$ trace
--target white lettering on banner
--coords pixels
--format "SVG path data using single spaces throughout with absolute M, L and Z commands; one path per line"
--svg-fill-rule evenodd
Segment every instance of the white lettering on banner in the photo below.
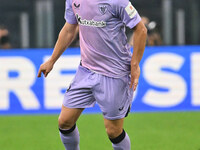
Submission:
M 186 84 L 183 78 L 179 75 L 175 73 L 160 70 L 164 68 L 169 69 L 170 69 L 174 71 L 179 71 L 182 66 L 184 62 L 184 58 L 179 55 L 172 53 L 158 53 L 151 56 L 145 61 L 143 69 L 144 73 L 143 72 L 144 77 L 149 84 L 153 86 L 155 86 L 159 88 L 164 88 L 168 90 L 169 91 L 160 91 L 152 89 L 149 89 L 146 93 L 143 98 L 143 102 L 151 106 L 158 107 L 172 107 L 177 105 L 181 103 L 184 99 L 187 93 L 187 89 Z
M 68 74 L 70 73 L 65 74 L 61 74 L 61 70 L 62 71 L 76 70 L 78 66 L 80 63 L 80 56 L 75 55 L 77 56 L 70 55 L 72 56 L 64 56 L 60 57 L 58 61 L 56 63 L 52 71 L 51 71 L 46 79 L 44 79 L 44 107 L 47 109 L 60 109 L 61 107 L 64 96 L 62 92 L 61 93 L 62 89 L 67 89 L 67 85 L 68 87 L 70 83 L 74 76 L 74 74 Z M 44 61 L 45 61 L 50 57 L 49 56 L 44 57 Z
M 28 59 L 24 57 L 3 57 L 1 58 L 0 59 L 0 70 L 0 110 L 8 110 L 10 107 L 10 103 L 9 96 L 10 92 L 12 92 L 18 97 L 19 101 L 21 104 L 23 109 L 28 110 L 35 109 L 39 109 L 40 105 L 35 95 L 31 89 L 31 86 L 34 84 L 36 75 L 35 67 L 32 62 Z M 9 73 L 13 71 L 17 72 L 18 76 L 9 78 Z
M 136 99 L 138 91 L 138 87 L 140 86 L 138 83 L 138 86 L 135 91 L 134 90 L 132 102 L 134 102 L 135 98 Z
M 200 53 L 192 53 L 191 56 L 191 85 L 192 83 L 191 88 L 191 92 L 192 102 L 191 100 L 192 105 L 196 106 L 200 106 Z

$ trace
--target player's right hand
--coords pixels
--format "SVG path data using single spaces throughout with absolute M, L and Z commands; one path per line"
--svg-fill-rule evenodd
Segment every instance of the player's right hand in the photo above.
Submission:
M 138 85 L 138 83 L 140 75 L 140 66 L 138 65 L 131 65 L 131 81 L 130 88 L 133 88 L 134 92 L 135 91 Z
M 41 64 L 39 69 L 37 77 L 41 77 L 42 72 L 46 78 L 48 74 L 53 68 L 54 63 L 53 63 L 49 60 L 45 62 L 46 63 Z

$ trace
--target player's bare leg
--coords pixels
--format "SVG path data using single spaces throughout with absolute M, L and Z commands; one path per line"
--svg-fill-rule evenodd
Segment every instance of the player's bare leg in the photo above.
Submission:
M 114 150 L 130 150 L 130 140 L 128 134 L 124 131 L 123 126 L 124 119 L 113 120 L 109 120 L 104 118 L 104 122 L 106 130 L 107 133 L 110 140 L 111 140 L 112 144 Z
M 67 108 L 63 106 L 62 107 L 61 112 L 58 121 L 60 133 L 60 136 L 62 141 L 64 145 L 66 150 L 79 150 L 79 134 L 78 129 L 76 125 L 76 122 L 79 117 L 84 109 L 74 108 Z

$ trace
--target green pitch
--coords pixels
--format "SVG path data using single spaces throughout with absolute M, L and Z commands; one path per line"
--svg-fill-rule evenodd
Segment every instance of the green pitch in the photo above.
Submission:
M 129 134 L 132 144 L 132 150 L 200 150 L 200 112 L 178 112 L 176 113 L 139 113 L 129 114 L 129 116 L 125 121 L 125 129 Z M 44 115 L 42 116 L 0 116 L 0 150 L 64 150 L 58 132 L 57 121 L 58 115 Z M 112 150 L 111 144 L 106 135 L 103 123 L 103 119 L 102 115 L 98 114 L 93 115 L 83 114 L 80 118 L 77 124 L 79 128 L 81 141 L 80 146 L 81 150 Z

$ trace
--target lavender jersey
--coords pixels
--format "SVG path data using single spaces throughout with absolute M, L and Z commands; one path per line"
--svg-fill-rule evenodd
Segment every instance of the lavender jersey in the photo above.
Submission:
M 118 78 L 126 75 L 130 73 L 130 63 L 132 54 L 131 54 L 130 50 L 125 33 L 125 25 L 131 29 L 139 23 L 141 19 L 139 15 L 136 10 L 128 0 L 66 0 L 66 5 L 65 18 L 67 23 L 74 24 L 79 24 L 79 28 L 81 55 L 82 64 L 83 66 L 100 74 L 111 77 Z

